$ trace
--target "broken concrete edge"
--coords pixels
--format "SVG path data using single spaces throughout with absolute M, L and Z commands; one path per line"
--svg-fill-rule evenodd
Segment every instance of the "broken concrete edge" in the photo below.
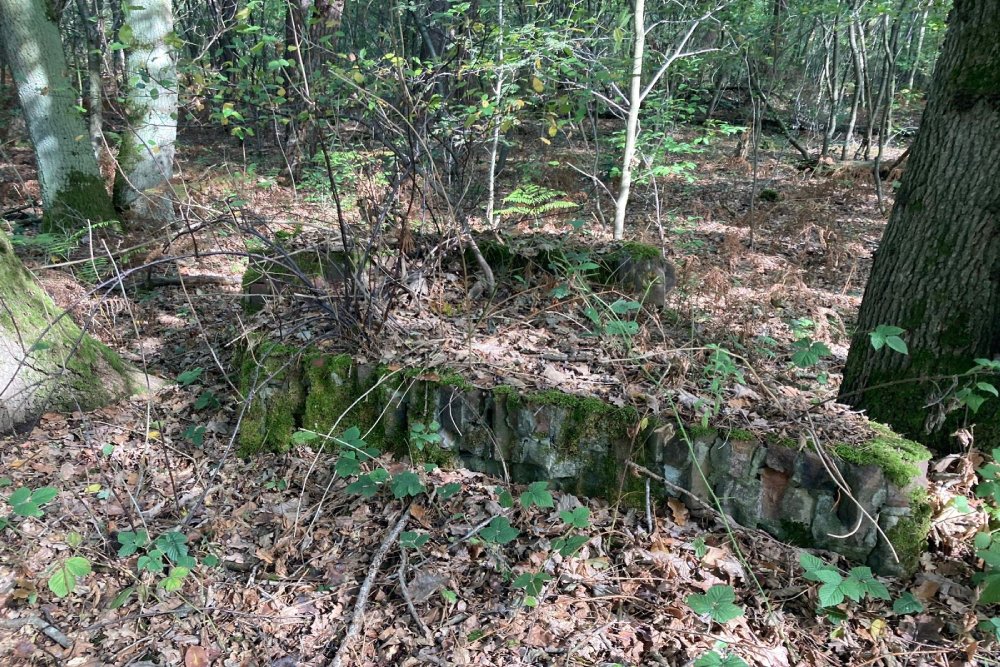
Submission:
M 656 246 L 629 241 L 607 248 L 595 248 L 583 244 L 567 246 L 562 239 L 558 245 L 533 240 L 528 242 L 502 242 L 490 237 L 483 237 L 478 240 L 480 251 L 495 271 L 524 273 L 534 268 L 549 274 L 586 275 L 594 286 L 614 285 L 643 302 L 661 308 L 665 306 L 666 295 L 676 284 L 674 267 Z M 350 273 L 346 267 L 355 265 L 362 260 L 360 256 L 353 257 L 351 265 L 342 247 L 310 252 L 294 251 L 273 261 L 257 258 L 249 261 L 242 279 L 244 312 L 254 314 L 263 308 L 266 298 L 282 290 L 285 283 L 296 284 L 299 280 L 288 264 L 294 261 L 300 274 L 310 279 L 321 278 L 328 284 L 343 282 Z M 476 264 L 470 248 L 463 259 L 470 267 Z M 582 271 L 579 266 L 591 267 Z
M 443 466 L 459 465 L 493 475 L 508 473 L 517 484 L 545 480 L 561 490 L 644 506 L 646 481 L 628 472 L 628 460 L 653 470 L 713 506 L 717 498 L 723 510 L 743 526 L 763 528 L 786 543 L 835 551 L 885 574 L 907 574 L 915 569 L 930 527 L 930 510 L 924 486 L 929 450 L 876 424 L 872 440 L 856 446 L 836 443 L 826 449 L 868 514 L 878 522 L 878 528 L 839 490 L 816 451 L 793 442 L 759 437 L 749 430 L 708 428 L 699 424 L 678 429 L 672 423 L 641 416 L 635 408 L 614 406 L 602 400 L 554 390 L 524 391 L 505 384 L 483 390 L 452 370 L 403 368 L 357 363 L 351 356 L 260 341 L 240 354 L 240 386 L 245 396 L 268 375 L 272 381 L 254 391 L 240 431 L 241 454 L 290 449 L 292 433 L 301 428 L 335 436 L 356 425 L 367 443 L 377 450 Z M 440 425 L 441 443 L 416 447 L 409 441 L 413 424 Z

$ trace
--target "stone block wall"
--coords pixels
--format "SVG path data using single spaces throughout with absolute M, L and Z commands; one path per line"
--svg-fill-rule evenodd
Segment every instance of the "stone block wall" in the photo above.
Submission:
M 885 430 L 871 443 L 851 448 L 853 463 L 838 455 L 833 446 L 821 457 L 813 446 L 782 441 L 764 442 L 747 432 L 699 428 L 677 429 L 671 423 L 641 418 L 634 409 L 617 407 L 599 400 L 555 391 L 523 392 L 504 386 L 487 390 L 471 386 L 456 375 L 441 373 L 406 374 L 352 363 L 348 356 L 304 355 L 279 378 L 281 390 L 267 389 L 258 393 L 285 406 L 275 392 L 291 392 L 304 407 L 297 416 L 298 427 L 335 434 L 357 425 L 373 447 L 510 478 L 516 484 L 547 480 L 556 488 L 580 494 L 644 503 L 644 481 L 633 476 L 626 462 L 635 461 L 714 507 L 716 497 L 722 510 L 743 526 L 760 528 L 789 543 L 838 552 L 881 573 L 903 573 L 915 567 L 929 529 L 929 511 L 924 492 L 927 451 Z M 280 449 L 288 446 L 287 407 L 276 412 L 284 420 L 280 429 L 257 422 L 270 412 L 252 406 L 242 432 L 244 449 Z M 406 442 L 411 425 L 438 422 L 442 442 L 431 450 L 413 451 Z M 846 486 L 865 512 L 843 491 Z M 290 387 L 289 378 L 301 380 L 301 386 Z M 280 434 L 270 441 L 260 435 Z

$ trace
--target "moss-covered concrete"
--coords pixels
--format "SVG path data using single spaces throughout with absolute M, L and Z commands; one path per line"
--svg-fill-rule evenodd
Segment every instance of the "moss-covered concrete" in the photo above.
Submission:
M 898 568 L 900 572 L 912 574 L 918 568 L 920 558 L 926 551 L 932 516 L 932 509 L 925 489 L 919 488 L 911 492 L 910 515 L 900 519 L 898 523 L 887 531 L 887 538 L 892 545 L 899 560 Z
M 927 461 L 931 458 L 931 452 L 922 445 L 899 435 L 883 424 L 870 422 L 877 435 L 869 441 L 859 444 L 838 444 L 833 447 L 833 453 L 843 460 L 860 465 L 875 465 L 882 469 L 888 479 L 899 488 L 905 488 L 921 474 L 917 464 Z
M 239 434 L 240 452 L 244 456 L 265 451 L 282 452 L 291 448 L 291 437 L 299 426 L 305 403 L 305 398 L 297 350 L 288 346 L 266 342 L 249 346 L 240 356 L 239 379 L 240 391 L 247 397 L 253 390 L 253 397 L 244 415 Z

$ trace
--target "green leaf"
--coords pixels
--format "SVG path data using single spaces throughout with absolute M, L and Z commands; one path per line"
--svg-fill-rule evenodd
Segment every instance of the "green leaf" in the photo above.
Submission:
M 639 326 L 637 322 L 629 321 L 613 321 L 605 324 L 605 333 L 610 335 L 633 336 L 637 334 L 639 330 Z
M 846 597 L 855 602 L 859 602 L 864 596 L 864 587 L 857 580 L 852 577 L 845 578 L 840 584 L 839 587 L 840 592 Z
M 553 548 L 564 558 L 574 556 L 590 538 L 585 535 L 566 535 L 568 536 L 557 538 L 553 543 Z
M 195 382 L 202 374 L 204 370 L 201 366 L 196 368 L 186 371 L 177 376 L 177 383 L 182 386 L 188 386 Z
M 711 651 L 695 660 L 694 667 L 747 667 L 747 663 L 738 656 L 734 654 L 726 654 L 724 657 L 715 651 Z
M 903 615 L 923 612 L 924 606 L 911 592 L 906 591 L 897 599 L 893 603 L 892 608 L 894 613 Z
M 425 491 L 425 487 L 420 481 L 419 477 L 413 471 L 405 471 L 394 476 L 390 485 L 393 495 L 398 499 L 404 498 L 410 496 L 417 496 Z
M 11 506 L 14 514 L 24 517 L 39 517 L 43 516 L 40 506 L 49 502 L 57 496 L 59 490 L 55 487 L 45 486 L 32 491 L 29 487 L 21 487 L 14 491 L 8 498 L 8 502 Z
M 708 615 L 714 622 L 725 623 L 743 615 L 743 609 L 734 603 L 735 597 L 734 589 L 730 586 L 714 585 L 704 594 L 694 594 L 687 596 L 686 601 L 689 607 L 699 615 Z
M 802 338 L 793 343 L 794 352 L 792 358 L 792 363 L 796 366 L 802 368 L 807 368 L 817 364 L 822 356 L 828 356 L 832 353 L 828 346 L 821 342 L 814 342 L 807 338 Z
M 198 411 L 207 408 L 215 408 L 220 406 L 220 403 L 214 392 L 207 390 L 200 394 L 194 405 L 194 410 Z
M 1000 396 L 997 389 L 991 384 L 986 382 L 977 382 L 975 386 L 980 390 L 986 393 L 988 393 L 996 397 Z
M 462 490 L 462 486 L 460 483 L 452 482 L 439 487 L 437 495 L 443 500 L 447 500 Z
M 799 553 L 799 561 L 805 572 L 805 577 L 813 581 L 820 581 L 814 573 L 818 571 L 831 569 L 823 560 L 807 552 L 803 551 Z
M 1000 641 L 1000 617 L 994 617 L 981 621 L 977 626 L 979 630 L 989 634 L 998 641 Z
M 589 508 L 581 506 L 571 510 L 566 510 L 560 511 L 559 515 L 562 521 L 571 527 L 580 529 L 587 528 L 590 524 L 589 518 L 590 514 Z
M 126 604 L 135 591 L 135 587 L 130 586 L 124 589 L 116 595 L 110 604 L 110 609 L 118 609 Z
M 400 544 L 402 548 L 418 549 L 428 542 L 429 538 L 428 534 L 415 531 L 404 531 L 400 536 Z
M 147 531 L 143 530 L 137 531 L 122 531 L 118 533 L 118 540 L 121 545 L 118 551 L 118 556 L 124 558 L 132 555 L 142 548 L 149 544 L 149 540 Z
M 549 508 L 554 506 L 553 498 L 551 494 L 547 489 L 548 481 L 539 481 L 530 484 L 528 489 L 520 495 L 519 499 L 522 507 L 528 508 L 534 505 L 543 508 Z
M 875 599 L 890 600 L 891 597 L 886 586 L 876 579 L 870 568 L 864 566 L 860 566 L 851 569 L 848 581 L 856 581 L 860 587 L 862 593 Z
M 158 549 L 172 562 L 177 563 L 179 560 L 188 555 L 187 536 L 175 530 L 166 532 L 157 537 L 155 543 Z
M 908 348 L 904 340 L 897 336 L 890 336 L 885 339 L 886 345 L 891 349 L 904 355 L 908 355 Z
M 342 453 L 338 458 L 335 467 L 336 474 L 341 477 L 352 477 L 360 473 L 361 469 L 360 462 L 357 460 L 356 453 L 352 451 L 348 451 Z
M 502 508 L 509 509 L 513 507 L 515 503 L 514 499 L 511 493 L 502 487 L 496 487 L 496 491 L 499 495 L 498 502 Z
M 449 589 L 445 589 L 441 591 L 441 595 L 448 603 L 453 604 L 457 602 L 458 598 L 457 594 L 453 591 Z
M 981 590 L 978 602 L 981 605 L 988 605 L 1000 603 L 1000 572 L 989 572 L 984 579 L 986 583 Z
M 366 498 L 371 498 L 377 494 L 379 485 L 373 477 L 371 472 L 360 476 L 357 480 L 353 482 L 346 487 L 346 491 L 349 493 L 360 495 Z
M 164 568 L 162 551 L 157 550 L 153 550 L 145 555 L 139 557 L 136 568 L 140 571 L 148 571 L 157 573 L 162 572 Z
M 544 572 L 533 573 L 531 572 L 525 572 L 516 578 L 513 583 L 514 587 L 525 591 L 526 595 L 537 597 L 542 591 L 545 584 L 552 579 L 552 576 Z
M 491 521 L 480 533 L 481 538 L 486 542 L 498 544 L 506 544 L 514 540 L 519 535 L 519 531 L 511 526 L 509 520 L 505 517 L 494 517 Z
M 843 602 L 845 598 L 845 593 L 841 588 L 841 584 L 829 583 L 825 583 L 820 587 L 818 594 L 821 607 L 835 606 Z
M 633 300 L 618 299 L 609 306 L 611 311 L 619 315 L 626 314 L 630 312 L 640 310 L 641 308 L 641 304 Z
M 172 592 L 183 588 L 183 581 L 190 571 L 188 567 L 172 567 L 169 572 L 168 576 L 159 582 L 158 586 L 168 592 Z
M 311 431 L 299 430 L 292 434 L 291 441 L 294 445 L 300 445 L 307 444 L 314 441 L 319 438 L 319 434 Z
M 57 597 L 62 598 L 70 594 L 75 588 L 78 579 L 89 575 L 92 570 L 90 562 L 85 557 L 75 556 L 67 559 L 55 568 L 47 583 L 49 588 Z

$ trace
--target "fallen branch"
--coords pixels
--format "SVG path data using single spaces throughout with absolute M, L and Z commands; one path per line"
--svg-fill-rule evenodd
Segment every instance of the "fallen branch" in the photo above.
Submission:
M 0 628 L 12 630 L 17 630 L 27 625 L 31 626 L 39 630 L 53 641 L 63 648 L 68 649 L 72 648 L 73 642 L 66 635 L 53 625 L 47 621 L 37 616 L 28 616 L 4 621 L 0 621 Z
M 415 622 L 426 639 L 431 642 L 433 638 L 432 633 L 420 617 L 410 595 L 406 578 L 406 571 L 408 567 L 408 557 L 406 547 L 401 547 L 400 564 L 398 572 L 398 577 L 402 594 L 408 609 Z
M 360 633 L 363 625 L 363 620 L 374 581 L 379 572 L 382 563 L 392 546 L 396 543 L 410 516 L 410 505 L 406 506 L 400 517 L 388 534 L 373 557 L 369 567 L 369 572 L 360 588 L 351 622 L 343 639 L 333 659 L 328 663 L 329 667 L 341 667 L 348 648 L 351 644 L 353 639 Z

